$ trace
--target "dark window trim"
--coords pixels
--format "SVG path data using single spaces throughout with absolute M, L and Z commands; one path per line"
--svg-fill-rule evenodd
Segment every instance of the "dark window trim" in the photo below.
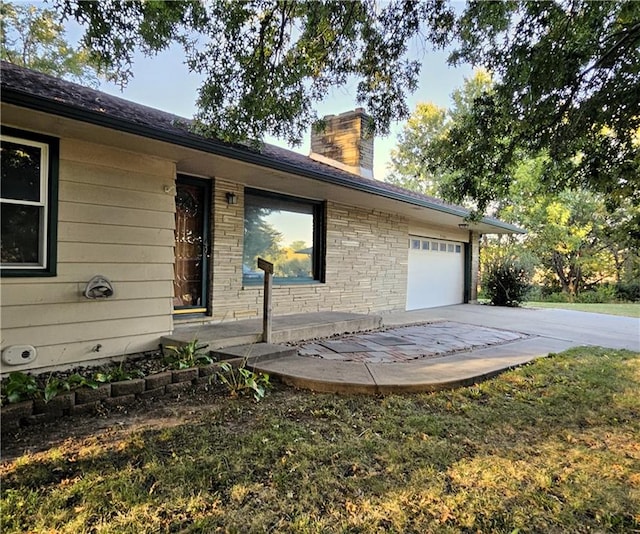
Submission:
M 463 243 L 464 263 L 464 282 L 463 303 L 470 303 L 472 274 L 471 270 L 472 268 L 471 257 L 471 247 L 470 243 Z
M 48 177 L 47 214 L 47 230 L 46 241 L 47 260 L 44 267 L 37 269 L 12 269 L 0 267 L 0 277 L 52 277 L 57 275 L 57 248 L 58 212 L 59 166 L 59 139 L 45 135 L 4 126 L 0 126 L 0 135 L 14 137 L 46 144 L 49 146 Z
M 210 290 L 212 282 L 211 275 L 212 251 L 211 234 L 212 210 L 212 197 L 213 187 L 212 180 L 205 178 L 178 173 L 176 176 L 176 185 L 180 183 L 197 186 L 203 189 L 204 200 L 203 243 L 205 244 L 207 253 L 203 254 L 202 271 L 201 275 L 203 282 L 202 286 L 201 301 L 205 304 L 202 306 L 174 306 L 174 319 L 201 317 L 210 314 L 212 308 L 210 296 Z M 192 309 L 193 308 L 206 308 L 205 312 L 184 313 L 176 314 L 175 311 Z
M 279 199 L 312 206 L 313 226 L 313 248 L 314 252 L 312 259 L 313 278 L 306 280 L 291 280 L 284 278 L 274 277 L 273 284 L 291 286 L 322 283 L 326 283 L 326 245 L 327 223 L 326 211 L 327 207 L 325 201 L 316 200 L 252 188 L 245 188 L 244 195 L 252 195 L 268 199 Z M 263 285 L 263 280 L 245 280 L 243 275 L 243 287 L 253 287 Z

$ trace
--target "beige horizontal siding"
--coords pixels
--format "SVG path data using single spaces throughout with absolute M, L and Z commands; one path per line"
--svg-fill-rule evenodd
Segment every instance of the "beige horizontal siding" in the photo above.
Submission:
M 174 230 L 158 228 L 144 228 L 124 226 L 106 226 L 102 224 L 90 223 L 72 223 L 60 222 L 58 229 L 58 242 L 70 242 L 110 244 L 145 245 L 164 246 L 171 246 L 174 239 Z
M 43 291 L 42 283 L 36 284 L 20 279 L 12 279 L 13 283 L 3 284 L 2 291 L 3 306 L 2 310 L 13 308 L 16 304 L 11 305 L 7 303 L 20 303 L 19 306 L 39 304 L 46 302 L 54 302 L 58 304 L 77 303 L 88 303 L 87 299 L 83 296 L 83 292 L 90 277 L 85 277 L 86 281 L 66 283 L 48 283 L 45 291 Z M 149 281 L 142 278 L 137 281 L 123 281 L 119 278 L 114 283 L 115 295 L 108 300 L 98 301 L 103 304 L 108 302 L 144 299 L 172 298 L 173 294 L 172 287 L 164 281 Z M 0 323 L 6 328 L 6 324 Z
M 173 262 L 173 252 L 171 248 L 163 246 L 123 245 L 83 243 L 70 243 L 58 242 L 58 264 L 83 262 L 100 263 L 169 263 Z
M 158 339 L 161 333 L 153 332 L 133 336 L 111 337 L 97 341 L 88 339 L 78 342 L 67 342 L 57 345 L 43 345 L 38 347 L 38 362 L 49 362 L 39 367 L 38 371 L 44 371 L 62 366 L 66 367 L 85 366 L 91 366 L 93 360 L 102 360 L 147 351 L 159 349 Z M 3 369 L 3 372 L 32 369 L 32 366 L 13 366 Z
M 174 205 L 174 197 L 163 193 L 151 193 L 118 189 L 111 186 L 100 186 L 93 184 L 86 184 L 61 180 L 59 187 L 59 201 L 72 201 L 78 203 L 94 205 L 107 205 L 111 206 L 164 212 L 172 210 Z
M 62 139 L 60 152 L 59 215 L 57 251 L 57 276 L 37 278 L 5 278 L 2 282 L 1 302 L 2 347 L 17 344 L 34 345 L 39 353 L 33 369 L 116 356 L 156 347 L 161 336 L 172 330 L 174 197 L 175 167 L 173 162 L 76 140 Z M 82 295 L 88 281 L 96 274 L 106 276 L 113 284 L 115 293 L 112 298 L 90 301 Z M 2 366 L 2 373 L 18 368 Z M 100 351 L 94 351 L 95 345 L 102 345 Z
M 96 274 L 102 274 L 114 281 L 173 281 L 173 265 L 164 264 L 90 263 L 69 263 L 59 267 L 58 274 L 55 278 L 30 278 L 26 283 L 31 286 L 36 286 L 40 284 L 51 285 L 63 283 L 81 283 L 83 288 L 90 279 Z M 23 285 L 27 279 L 19 278 L 6 278 L 2 280 L 3 292 L 2 297 L 4 302 L 4 294 L 9 286 Z M 16 301 L 10 300 L 13 304 Z M 41 289 L 36 290 L 41 293 Z
M 109 299 L 90 301 L 84 298 L 84 302 L 46 304 L 32 304 L 21 306 L 3 306 L 1 313 L 1 323 L 4 328 L 14 328 L 51 325 L 75 324 L 85 322 L 89 316 L 92 321 L 104 321 L 125 318 L 134 318 L 146 316 L 168 315 L 172 313 L 171 300 L 167 298 L 148 298 L 133 300 L 115 300 Z
M 72 324 L 17 328 L 3 330 L 3 344 L 21 344 L 26 343 L 37 347 L 49 345 L 63 345 L 67 343 L 86 341 L 101 342 L 112 337 L 132 337 L 153 332 L 161 333 L 171 331 L 171 315 L 155 315 L 157 316 L 140 317 L 134 320 L 128 318 L 122 319 L 88 321 Z
M 101 224 L 107 226 L 116 224 L 122 226 L 147 228 L 174 229 L 175 219 L 173 211 L 169 212 L 164 212 L 89 204 L 79 204 L 75 202 L 68 202 L 60 201 L 59 206 L 58 221 L 69 222 L 90 222 L 94 224 Z
M 106 165 L 97 165 L 93 162 L 82 162 L 66 159 L 63 161 L 66 171 L 64 178 L 66 182 L 74 182 L 88 185 L 105 186 L 133 191 L 138 191 L 156 194 L 160 194 L 171 197 L 174 192 L 165 193 L 164 188 L 173 186 L 173 181 L 164 182 L 158 179 L 158 174 L 149 173 L 145 168 L 143 172 L 134 172 L 130 170 L 124 172 L 110 163 Z

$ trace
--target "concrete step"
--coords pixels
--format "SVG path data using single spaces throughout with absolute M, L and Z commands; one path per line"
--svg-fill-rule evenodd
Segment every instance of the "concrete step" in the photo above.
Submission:
M 296 347 L 266 343 L 253 343 L 240 345 L 212 351 L 212 355 L 219 361 L 234 359 L 242 359 L 246 358 L 248 364 L 252 365 L 258 362 L 265 362 L 277 359 L 296 355 L 297 351 Z
M 299 341 L 330 337 L 335 335 L 368 331 L 382 327 L 382 318 L 379 316 L 350 314 L 350 316 L 337 320 L 325 322 L 321 321 L 310 321 L 306 324 L 292 324 L 287 328 L 279 329 L 274 329 L 272 333 L 272 342 L 276 343 L 297 342 Z
M 317 312 L 319 313 L 295 314 L 274 317 L 271 343 L 275 344 L 329 337 L 334 335 L 366 331 L 380 328 L 382 324 L 382 317 L 373 315 L 355 314 L 343 312 Z M 177 324 L 172 334 L 161 338 L 162 347 L 184 345 L 196 339 L 202 344 L 206 344 L 209 351 L 244 345 L 252 345 L 262 341 L 262 319 L 250 319 L 246 320 L 206 324 Z

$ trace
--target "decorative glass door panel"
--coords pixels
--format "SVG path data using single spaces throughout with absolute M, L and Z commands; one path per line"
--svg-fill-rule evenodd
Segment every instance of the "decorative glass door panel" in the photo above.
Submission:
M 174 309 L 174 313 L 178 314 L 193 313 L 206 313 L 207 309 L 208 266 L 209 216 L 209 201 L 210 191 L 209 182 L 187 177 L 178 177 L 176 188 L 175 243 Z

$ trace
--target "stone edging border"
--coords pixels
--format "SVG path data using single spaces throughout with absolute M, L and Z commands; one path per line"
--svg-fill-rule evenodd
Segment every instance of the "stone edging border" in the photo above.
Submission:
M 63 416 L 89 414 L 97 413 L 100 406 L 112 407 L 130 405 L 138 400 L 171 396 L 190 391 L 196 391 L 211 384 L 216 374 L 220 369 L 220 361 L 208 365 L 178 370 L 167 370 L 141 378 L 103 384 L 94 389 L 87 387 L 83 387 L 57 395 L 46 404 L 43 399 L 30 400 L 6 405 L 0 408 L 0 428 L 2 433 L 22 427 L 55 420 Z M 236 366 L 241 364 L 242 358 L 235 361 L 226 359 L 226 363 Z

